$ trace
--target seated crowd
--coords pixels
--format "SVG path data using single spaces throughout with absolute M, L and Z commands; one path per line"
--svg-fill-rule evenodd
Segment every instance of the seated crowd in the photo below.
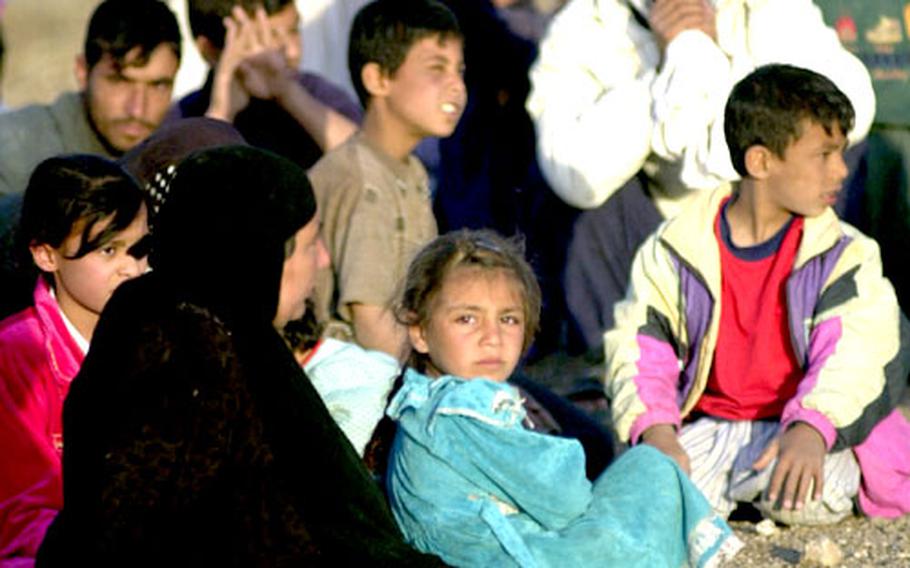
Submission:
M 187 0 L 192 35 L 210 70 L 202 88 L 170 104 L 181 44 L 176 18 L 160 0 L 103 0 L 91 17 L 77 68 L 81 88 L 53 102 L 0 113 L 0 450 L 0 566 L 60 565 L 83 561 L 104 565 L 260 565 L 377 562 L 381 565 L 714 566 L 733 558 L 742 546 L 726 521 L 738 506 L 787 525 L 833 524 L 855 513 L 888 519 L 910 513 L 910 424 L 899 407 L 910 373 L 910 328 L 883 268 L 877 243 L 843 220 L 853 145 L 867 135 L 875 104 L 868 71 L 838 43 L 810 0 L 771 0 L 751 13 L 744 2 L 570 0 L 554 18 L 539 47 L 502 21 L 489 0 L 376 0 L 361 3 L 345 45 L 351 82 L 359 102 L 317 74 L 300 71 L 299 15 L 292 0 Z M 609 428 L 557 393 L 540 373 L 568 375 L 577 355 L 599 373 L 597 392 L 609 406 Z M 793 37 L 767 26 L 783 13 L 815 39 L 812 56 L 784 49 Z M 485 72 L 484 41 L 506 48 L 520 78 Z

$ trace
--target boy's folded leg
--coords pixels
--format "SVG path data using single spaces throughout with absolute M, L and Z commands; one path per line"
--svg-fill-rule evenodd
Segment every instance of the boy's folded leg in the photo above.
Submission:
M 759 495 L 764 487 L 759 488 L 746 498 L 731 495 L 731 480 L 736 479 L 735 472 L 747 469 L 777 432 L 777 423 L 757 421 L 731 421 L 705 416 L 683 426 L 680 435 L 680 442 L 689 455 L 691 467 L 690 478 L 701 491 L 717 513 L 725 519 L 734 510 L 737 501 L 750 501 Z
M 854 500 L 859 489 L 860 471 L 853 452 L 849 450 L 829 454 L 825 460 L 824 470 L 825 482 L 821 499 L 808 501 L 800 510 L 783 509 L 768 500 L 766 493 L 776 461 L 758 472 L 751 466 L 778 433 L 779 423 L 771 421 L 731 421 L 707 417 L 703 417 L 691 423 L 684 425 L 680 433 L 680 441 L 691 458 L 691 479 L 719 515 L 727 518 L 739 502 L 753 502 L 765 517 L 790 525 L 819 525 L 836 523 L 852 514 Z

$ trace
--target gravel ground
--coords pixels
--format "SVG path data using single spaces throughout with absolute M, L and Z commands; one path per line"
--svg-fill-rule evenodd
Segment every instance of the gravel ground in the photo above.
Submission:
M 910 567 L 910 515 L 894 520 L 870 519 L 858 517 L 850 518 L 836 525 L 821 527 L 800 527 L 794 528 L 778 527 L 774 534 L 767 536 L 758 534 L 754 523 L 743 521 L 731 522 L 736 534 L 746 544 L 737 556 L 730 562 L 729 566 L 781 567 L 812 565 L 805 553 L 807 544 L 828 537 L 842 553 L 842 560 L 836 565 L 844 568 L 881 566 L 894 567 Z
M 849 518 L 835 525 L 820 527 L 777 527 L 773 534 L 764 535 L 758 533 L 755 522 L 735 521 L 730 523 L 745 545 L 729 566 L 783 567 L 798 565 L 835 566 L 850 568 L 882 566 L 910 568 L 910 514 L 897 519 L 871 519 L 857 516 Z M 841 561 L 831 564 L 814 563 L 814 554 L 806 554 L 807 545 L 820 543 L 824 539 L 829 539 L 840 553 Z M 903 396 L 900 408 L 910 420 L 910 389 Z

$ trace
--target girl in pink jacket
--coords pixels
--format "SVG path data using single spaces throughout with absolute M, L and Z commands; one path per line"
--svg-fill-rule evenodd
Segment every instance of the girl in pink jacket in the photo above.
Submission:
M 34 169 L 24 196 L 17 247 L 41 270 L 34 292 L 34 304 L 0 322 L 0 456 L 0 566 L 31 566 L 46 529 L 62 505 L 61 455 L 62 451 L 62 408 L 70 383 L 80 368 L 101 311 L 118 284 L 147 270 L 147 215 L 144 195 L 134 180 L 117 164 L 100 156 L 72 155 L 47 159 Z

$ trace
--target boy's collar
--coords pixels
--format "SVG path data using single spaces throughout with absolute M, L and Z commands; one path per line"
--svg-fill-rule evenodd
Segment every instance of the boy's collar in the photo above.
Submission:
M 354 136 L 364 145 L 369 148 L 379 161 L 391 171 L 393 172 L 396 177 L 407 180 L 413 177 L 414 158 L 412 154 L 408 154 L 405 161 L 401 161 L 392 156 L 388 153 L 378 144 L 368 136 L 367 136 L 361 128 Z
M 839 224 L 841 223 L 832 207 L 826 207 L 821 214 L 811 217 L 804 216 L 803 235 L 794 263 L 794 268 L 798 268 L 810 259 L 834 246 L 844 233 Z M 741 181 L 734 184 L 732 193 L 742 192 Z
M 399 154 L 403 154 L 399 160 L 405 163 L 420 140 L 399 140 L 395 138 L 396 129 L 387 124 L 383 111 L 376 108 L 376 100 L 365 111 L 362 123 L 359 131 L 372 147 L 380 151 L 391 159 L 399 159 Z
M 725 218 L 729 223 L 731 234 L 737 234 L 740 238 L 752 242 L 748 246 L 756 246 L 770 239 L 780 231 L 781 227 L 789 223 L 796 214 L 790 211 L 780 209 L 766 205 L 762 207 L 761 192 L 751 184 L 747 185 L 747 180 L 735 183 L 730 199 L 725 206 Z
M 842 237 L 844 233 L 840 225 L 841 222 L 832 208 L 828 207 L 818 216 L 804 218 L 803 237 L 794 262 L 794 269 L 800 267 L 813 257 L 826 251 L 835 245 Z
M 711 258 L 718 255 L 716 239 L 713 232 L 713 223 L 721 202 L 732 192 L 727 188 L 721 188 L 699 196 L 679 215 L 667 221 L 661 232 L 662 240 L 687 262 L 708 272 L 717 263 L 711 262 Z M 794 263 L 794 269 L 800 267 L 809 260 L 833 247 L 844 234 L 839 220 L 832 208 L 828 207 L 818 216 L 804 218 L 803 234 Z M 703 273 L 704 277 L 719 284 L 719 271 L 717 275 Z

